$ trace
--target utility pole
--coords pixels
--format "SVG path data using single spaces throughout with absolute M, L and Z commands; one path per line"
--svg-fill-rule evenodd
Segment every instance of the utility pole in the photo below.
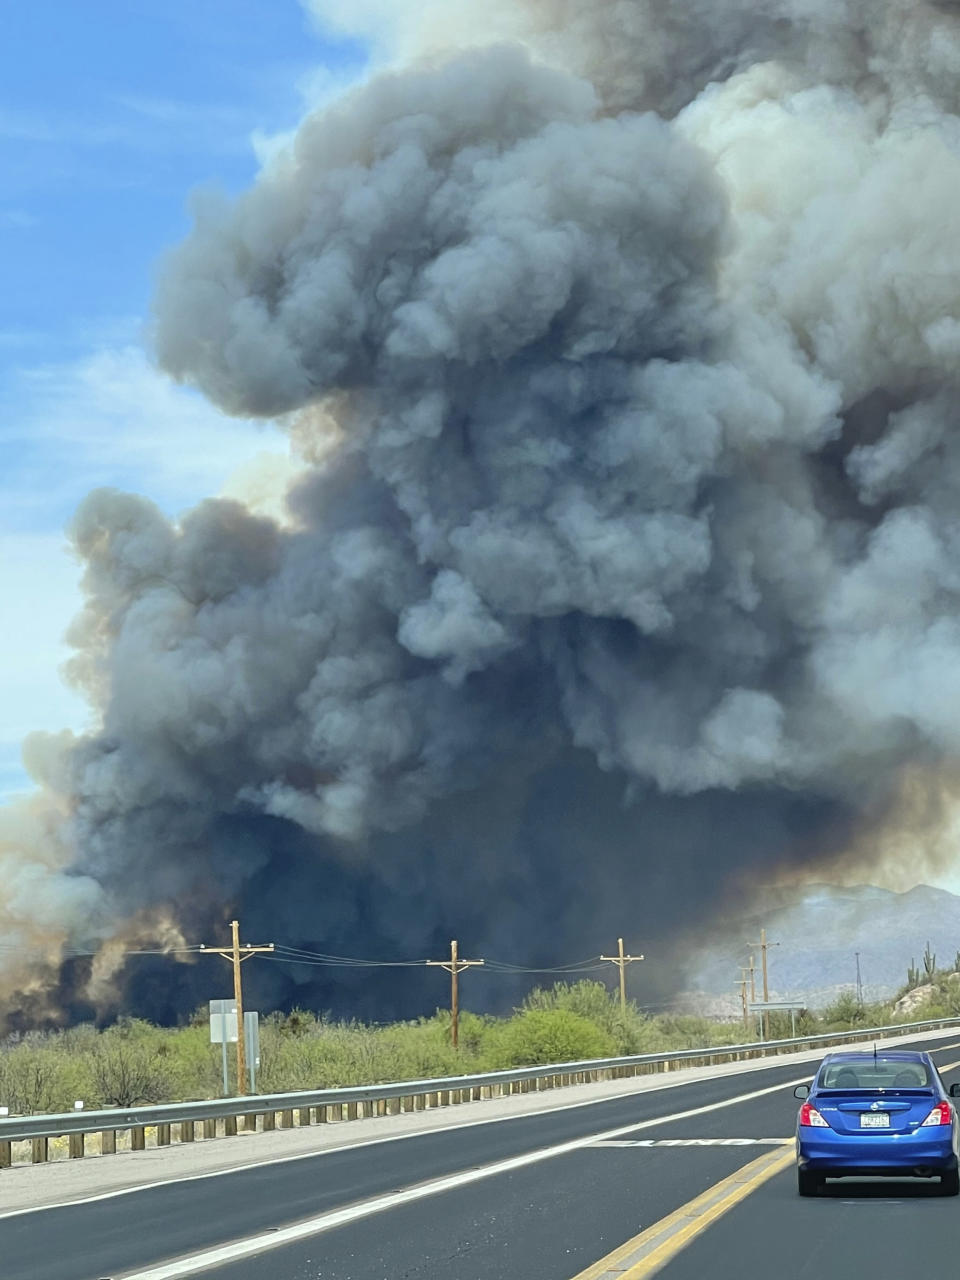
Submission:
M 235 920 L 230 923 L 232 941 L 230 949 L 221 949 L 201 944 L 200 950 L 219 955 L 231 962 L 233 968 L 234 994 L 237 1011 L 238 1034 L 237 1041 L 237 1095 L 242 1096 L 247 1094 L 246 1079 L 246 1061 L 244 1020 L 241 973 L 241 963 L 256 954 L 274 952 L 274 943 L 259 946 L 239 945 L 239 923 Z
M 860 954 L 859 951 L 855 953 L 856 959 L 856 973 L 857 1003 L 858 1011 L 862 1012 L 863 1008 L 863 988 L 860 964 Z
M 761 929 L 761 939 L 759 943 L 748 944 L 759 948 L 761 953 L 762 978 L 763 986 L 763 998 L 765 1005 L 769 1000 L 768 973 L 767 962 L 767 951 L 769 947 L 780 946 L 779 942 L 767 942 L 766 929 Z M 765 1040 L 769 1039 L 769 1010 L 765 1009 L 763 1013 L 763 1036 Z
M 756 1003 L 756 992 L 755 977 L 756 973 L 755 956 L 751 953 L 749 966 L 750 986 L 750 999 L 751 1003 Z
M 454 1049 L 458 1048 L 459 1036 L 459 989 L 458 978 L 460 973 L 473 966 L 481 966 L 485 963 L 483 959 L 475 960 L 461 960 L 458 955 L 458 944 L 457 940 L 451 940 L 451 956 L 449 961 L 425 961 L 426 965 L 446 969 L 451 975 L 451 1035 L 452 1045 Z
M 742 1015 L 746 1034 L 749 1034 L 749 1018 L 747 996 L 747 985 L 746 968 L 741 967 L 742 978 L 733 985 L 739 986 L 742 1009 Z
M 624 947 L 623 938 L 618 938 L 618 956 L 609 956 L 601 955 L 600 959 L 617 965 L 619 972 L 620 1003 L 622 1016 L 626 1015 L 626 1001 L 625 970 L 627 965 L 632 962 L 644 960 L 644 955 L 634 956 L 624 954 Z

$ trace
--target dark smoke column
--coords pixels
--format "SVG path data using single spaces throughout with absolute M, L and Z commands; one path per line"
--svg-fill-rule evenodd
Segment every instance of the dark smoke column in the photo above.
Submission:
M 77 516 L 73 536 L 89 567 L 79 669 L 103 711 L 104 729 L 63 754 L 47 774 L 70 799 L 71 874 L 103 889 L 105 905 L 84 928 L 95 939 L 159 906 L 189 934 L 235 904 L 250 931 L 372 955 L 426 956 L 452 935 L 487 955 L 554 962 L 598 952 L 610 937 L 637 932 L 652 958 L 658 938 L 694 929 L 728 886 L 836 856 L 893 818 L 907 786 L 940 796 L 958 753 L 957 505 L 960 477 L 954 431 L 960 255 L 944 229 L 960 195 L 951 88 L 931 50 L 960 49 L 954 14 L 921 5 L 909 23 L 891 0 L 864 31 L 856 4 L 783 5 L 775 23 L 749 25 L 744 5 L 650 4 L 596 6 L 596 26 L 575 44 L 590 82 L 502 45 L 382 76 L 303 124 L 294 144 L 239 201 L 200 200 L 193 233 L 166 263 L 157 297 L 156 347 L 163 366 L 231 412 L 281 420 L 305 459 L 281 526 L 225 501 L 208 501 L 173 526 L 142 498 L 94 493 Z M 431 997 L 387 985 L 354 993 L 303 970 L 264 996 L 388 1012 L 421 1010 Z M 530 3 L 528 39 L 560 58 L 565 40 L 540 41 L 563 4 Z M 679 72 L 667 87 L 658 79 L 654 32 L 672 49 Z M 125 999 L 148 1012 L 159 998 L 148 980 Z M 596 55 L 618 30 L 624 41 L 613 63 Z M 188 975 L 174 1004 L 197 999 Z

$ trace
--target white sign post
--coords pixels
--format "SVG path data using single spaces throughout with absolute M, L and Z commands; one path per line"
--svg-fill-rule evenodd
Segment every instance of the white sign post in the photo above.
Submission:
M 256 1073 L 260 1065 L 259 1016 L 257 1011 L 244 1011 L 244 1028 L 245 1042 L 250 1082 L 250 1093 L 256 1093 Z
M 228 1071 L 227 1044 L 235 1044 L 238 1039 L 237 1005 L 235 1000 L 210 1000 L 210 1039 L 212 1044 L 222 1044 L 222 1054 L 223 1096 L 230 1096 Z
M 788 1001 L 757 1001 L 749 1004 L 749 1012 L 758 1014 L 758 1018 L 765 1011 L 789 1011 L 791 1015 L 792 1037 L 796 1039 L 796 1014 L 808 1008 L 807 1004 Z M 758 1028 L 762 1027 L 762 1021 L 758 1023 Z M 762 1028 L 759 1034 L 762 1038 Z

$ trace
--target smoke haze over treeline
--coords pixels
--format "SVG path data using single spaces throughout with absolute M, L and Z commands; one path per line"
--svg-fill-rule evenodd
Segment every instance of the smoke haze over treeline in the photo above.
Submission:
M 277 420 L 303 461 L 280 521 L 214 498 L 172 523 L 143 496 L 95 491 L 76 514 L 70 536 L 87 569 L 71 674 L 101 715 L 89 736 L 28 739 L 25 755 L 41 789 L 0 817 L 0 987 L 12 1022 L 126 1009 L 169 1020 L 206 997 L 215 978 L 206 965 L 122 959 L 123 946 L 209 940 L 238 911 L 248 936 L 391 960 L 441 954 L 455 935 L 467 953 L 548 966 L 599 953 L 621 932 L 647 953 L 646 991 L 670 988 L 674 949 L 745 883 L 857 857 L 896 829 L 917 849 L 946 821 L 960 739 L 960 439 L 954 422 L 960 351 L 960 5 L 855 0 L 684 0 L 343 5 L 314 0 L 317 18 L 378 36 L 382 70 L 304 123 L 242 197 L 197 196 L 194 230 L 160 267 L 153 338 L 160 366 L 233 414 Z M 387 1016 L 417 1012 L 443 997 L 433 979 L 261 964 L 254 999 Z M 504 1003 L 513 989 L 476 979 L 477 1002 Z

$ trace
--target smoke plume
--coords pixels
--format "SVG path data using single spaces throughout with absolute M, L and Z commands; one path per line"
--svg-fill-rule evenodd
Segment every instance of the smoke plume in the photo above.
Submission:
M 47 948 L 51 974 L 73 991 L 84 975 L 55 969 L 64 946 L 96 950 L 154 911 L 191 938 L 242 910 L 247 931 L 359 955 L 422 956 L 457 934 L 467 950 L 547 964 L 594 954 L 623 932 L 656 954 L 743 879 L 832 860 L 900 821 L 905 776 L 914 799 L 929 775 L 938 797 L 960 749 L 960 438 L 954 427 L 960 332 L 960 247 L 952 225 L 960 200 L 960 6 L 888 0 L 726 0 L 537 0 L 413 6 L 314 2 L 321 19 L 389 35 L 382 71 L 304 123 L 243 197 L 197 196 L 193 233 L 164 263 L 156 295 L 155 348 L 162 367 L 230 413 L 278 420 L 304 460 L 282 524 L 216 498 L 171 523 L 144 497 L 97 491 L 78 510 L 70 535 L 86 566 L 86 607 L 73 628 L 73 675 L 102 717 L 88 737 L 27 744 L 42 794 L 2 827 L 0 926 Z M 384 981 L 350 991 L 307 969 L 259 977 L 269 1000 L 309 999 L 383 1013 L 422 1009 L 425 990 Z M 166 969 L 127 971 L 123 1003 L 166 1017 L 207 990 L 194 965 L 172 980 Z M 28 984 L 10 962 L 6 984 L 26 1008 Z

